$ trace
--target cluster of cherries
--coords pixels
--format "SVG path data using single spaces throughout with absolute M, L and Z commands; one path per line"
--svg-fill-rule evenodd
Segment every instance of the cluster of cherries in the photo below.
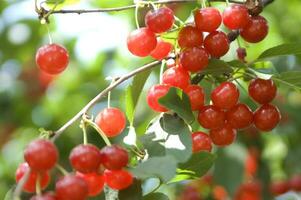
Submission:
M 270 186 L 270 191 L 273 195 L 278 196 L 276 195 L 281 195 L 288 192 L 289 191 L 301 192 L 301 176 L 300 174 L 296 174 L 288 180 L 284 180 L 272 182 Z

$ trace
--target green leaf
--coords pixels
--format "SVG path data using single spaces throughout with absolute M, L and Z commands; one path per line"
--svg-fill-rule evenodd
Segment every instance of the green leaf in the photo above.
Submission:
M 273 57 L 278 56 L 290 55 L 295 54 L 293 55 L 300 54 L 301 54 L 301 43 L 296 43 L 292 44 L 284 44 L 274 47 L 271 48 L 265 51 L 259 56 L 257 60 L 259 60 Z
M 284 72 L 277 75 L 272 76 L 272 79 L 279 84 L 287 86 L 296 90 L 301 90 L 301 71 L 287 71 L 289 72 Z
M 247 65 L 243 62 L 239 60 L 233 60 L 226 63 L 232 67 L 237 68 L 247 68 Z
M 268 61 L 260 61 L 262 62 L 257 62 L 251 65 L 250 67 L 254 70 L 261 73 L 266 74 L 276 74 L 278 73 L 274 66 L 273 66 L 272 62 Z
M 190 101 L 188 96 L 181 90 L 177 88 L 173 87 L 171 87 L 166 95 L 162 97 L 158 100 L 161 105 L 175 112 L 176 113 L 189 124 L 193 122 L 194 120 L 194 116 L 191 110 Z
M 164 145 L 165 141 L 164 139 L 159 140 L 155 140 L 156 136 L 155 133 L 150 133 L 146 134 L 141 137 L 140 138 L 140 142 L 144 145 L 142 146 L 146 149 L 149 156 L 149 157 L 164 156 L 165 156 L 165 149 Z
M 221 60 L 217 59 L 210 59 L 208 66 L 200 73 L 203 74 L 208 74 L 216 76 L 226 73 L 232 73 L 233 71 L 233 70 L 229 64 Z
M 168 196 L 162 193 L 155 192 L 157 193 L 152 193 L 147 195 L 143 197 L 143 200 L 169 200 Z
M 132 185 L 127 188 L 123 190 L 120 190 L 118 194 L 119 200 L 141 200 L 142 198 L 142 192 L 141 181 L 136 179 L 135 179 Z

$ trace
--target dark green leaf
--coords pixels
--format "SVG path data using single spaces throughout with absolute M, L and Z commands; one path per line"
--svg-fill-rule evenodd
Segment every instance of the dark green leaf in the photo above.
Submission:
M 233 70 L 229 64 L 221 60 L 217 59 L 210 59 L 208 66 L 200 73 L 203 74 L 210 74 L 216 76 L 221 75 L 225 73 L 232 73 L 233 71 Z
M 155 192 L 157 193 L 152 193 L 147 195 L 143 197 L 143 200 L 169 200 L 168 196 L 162 193 L 159 193 Z
M 232 67 L 237 68 L 247 68 L 247 65 L 243 62 L 239 60 L 233 60 L 226 63 Z
M 141 200 L 142 198 L 142 194 L 141 181 L 136 179 L 135 179 L 132 185 L 127 188 L 123 190 L 120 190 L 118 195 L 119 199 L 120 200 Z
M 301 54 L 301 44 L 299 43 L 296 43 L 292 44 L 284 44 L 274 47 L 271 48 L 265 51 L 259 56 L 257 60 L 269 58 L 277 56 L 281 56 L 295 54 Z
M 297 90 L 301 90 L 301 71 L 287 71 L 289 72 L 284 72 L 277 75 L 272 76 L 272 79 L 279 84 L 287 86 Z
M 144 145 L 142 146 L 146 149 L 149 156 L 149 157 L 164 156 L 165 156 L 165 148 L 164 146 L 165 140 L 154 140 L 156 137 L 155 133 L 150 133 L 146 134 L 141 137 L 140 138 L 140 142 Z

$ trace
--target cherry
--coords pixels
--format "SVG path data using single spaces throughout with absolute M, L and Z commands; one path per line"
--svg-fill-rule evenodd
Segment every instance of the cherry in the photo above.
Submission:
M 126 119 L 124 114 L 120 109 L 111 107 L 112 108 L 106 108 L 98 114 L 95 120 L 96 123 L 103 132 L 109 137 L 113 137 L 119 135 L 124 129 L 126 125 Z M 114 124 L 114 126 L 111 125 Z
M 254 182 L 251 182 L 245 183 L 240 186 L 239 187 L 235 195 L 234 200 L 261 200 L 262 198 L 262 190 L 260 182 L 252 181 Z
M 240 33 L 241 37 L 246 41 L 252 43 L 256 43 L 261 41 L 267 36 L 269 27 L 268 26 L 267 20 L 264 17 L 260 16 L 255 16 L 251 18 L 251 20 L 246 27 L 243 28 Z
M 133 178 L 132 174 L 125 170 L 105 170 L 104 174 L 105 182 L 109 187 L 116 190 L 120 190 L 124 189 L 128 187 L 132 184 L 133 180 Z
M 251 81 L 248 88 L 248 92 L 251 97 L 257 102 L 261 104 L 263 104 L 270 103 L 275 97 L 277 93 L 277 88 L 272 79 L 264 80 L 265 79 L 256 78 Z
M 163 41 L 164 40 L 158 39 L 156 47 L 150 54 L 150 56 L 154 58 L 154 59 L 161 60 L 168 56 L 171 51 L 172 51 L 173 47 L 173 45 L 171 43 Z
M 205 8 L 199 9 L 194 12 L 194 19 L 196 26 L 200 31 L 205 32 L 212 32 L 216 30 L 220 25 L 222 21 L 222 17 L 219 11 L 215 8 L 211 7 L 209 7 Z
M 285 193 L 289 191 L 290 186 L 288 181 L 275 181 L 277 182 L 272 182 L 270 186 L 270 191 L 273 195 L 277 196 Z
M 24 157 L 26 161 L 29 165 L 31 169 L 38 171 L 45 171 L 50 169 L 53 168 L 56 163 L 58 159 L 58 151 L 56 147 L 51 141 L 43 139 L 36 139 L 29 144 L 25 150 L 24 155 Z
M 248 10 L 244 5 L 234 4 L 229 7 L 226 8 L 223 13 L 223 22 L 226 27 L 232 30 L 239 29 L 241 29 L 247 26 L 250 20 L 250 16 L 248 12 Z
M 211 152 L 212 148 L 212 143 L 211 139 L 208 134 L 207 134 L 203 132 L 194 132 L 192 135 L 192 149 L 193 153 L 194 153 L 202 151 L 206 151 Z
M 228 51 L 230 47 L 230 43 L 227 35 L 223 32 L 219 31 L 214 31 L 216 32 L 212 32 L 207 36 L 206 37 L 204 41 L 204 46 L 205 48 L 209 53 L 212 57 L 218 58 L 226 54 Z
M 236 130 L 232 128 L 229 124 L 225 124 L 225 125 L 218 129 L 210 130 L 210 134 L 209 134 L 212 141 L 215 145 L 221 146 L 225 146 L 229 145 L 233 143 L 236 137 Z
M 208 105 L 209 106 L 204 106 L 200 111 L 198 115 L 198 120 L 201 126 L 207 129 L 216 129 L 221 127 L 224 125 L 226 117 L 224 112 L 216 106 Z
M 198 72 L 202 70 L 207 67 L 209 60 L 209 56 L 206 50 L 202 48 L 196 47 L 191 47 L 193 48 L 188 48 L 183 50 L 180 54 L 180 63 L 184 69 L 193 72 Z
M 61 178 L 57 181 L 55 186 L 57 198 L 59 200 L 84 200 L 87 198 L 88 194 L 88 185 L 84 179 L 74 175 L 68 175 Z
M 111 146 L 107 146 L 101 149 L 100 154 L 101 152 L 101 160 L 103 165 L 106 169 L 113 170 L 117 170 L 121 169 L 127 165 L 129 159 L 128 152 L 124 149 L 121 147 L 117 145 L 113 145 Z
M 156 47 L 157 43 L 156 35 L 151 31 L 147 28 L 141 28 L 133 31 L 128 35 L 127 40 L 127 46 L 129 51 L 134 55 L 141 57 L 145 57 L 149 55 Z
M 87 183 L 88 187 L 88 196 L 93 197 L 91 196 L 95 196 L 101 193 L 103 189 L 104 185 L 104 179 L 103 175 L 95 173 L 84 174 L 79 172 L 76 172 L 76 176 L 82 178 Z
M 101 163 L 101 156 L 98 148 L 95 146 L 91 144 L 81 144 L 72 149 L 71 154 L 70 152 L 69 159 L 71 164 L 74 169 L 82 173 L 89 173 L 98 171 L 99 167 Z
M 174 21 L 174 14 L 172 10 L 170 8 L 166 7 L 162 7 L 156 10 L 150 11 L 146 14 L 145 19 L 145 23 L 148 28 L 153 32 L 156 33 L 160 33 L 168 31 L 171 27 L 172 28 Z
M 291 189 L 295 191 L 300 192 L 301 190 L 301 175 L 294 175 L 289 182 L 290 186 Z
M 154 110 L 154 111 L 161 112 L 166 112 L 168 109 L 159 104 L 158 99 L 159 99 L 164 96 L 168 93 L 170 86 L 168 85 L 162 84 L 158 84 L 153 86 L 149 89 L 147 96 L 147 102 L 150 108 Z
M 240 48 L 237 48 L 236 53 L 237 53 L 237 57 L 240 61 L 245 62 L 246 62 L 245 57 L 246 59 L 247 53 L 245 48 L 238 47 Z
M 56 196 L 55 194 L 51 192 L 48 192 L 42 195 L 36 195 L 30 198 L 32 199 L 29 200 L 56 200 Z
M 247 105 L 240 103 L 230 109 L 226 114 L 227 121 L 233 128 L 237 129 L 241 129 L 249 127 L 252 124 L 253 120 L 253 113 L 250 108 Z
M 203 88 L 197 85 L 188 85 L 190 86 L 186 87 L 184 91 L 188 96 L 190 100 L 191 108 L 194 111 L 199 110 L 204 106 L 205 98 L 205 94 Z
M 180 67 L 173 67 L 168 69 L 163 73 L 162 80 L 163 84 L 169 85 L 171 86 L 180 88 L 184 90 L 189 84 L 190 82 L 190 76 L 188 72 L 182 68 Z
M 203 42 L 203 36 L 202 32 L 195 27 L 190 25 L 189 26 L 183 27 L 180 31 L 178 35 L 178 43 L 181 48 L 194 47 L 198 47 L 202 46 Z
M 48 172 L 46 171 L 42 172 L 38 172 L 31 170 L 28 178 L 23 187 L 23 190 L 27 192 L 32 193 L 36 191 L 36 183 L 38 179 L 38 176 L 40 176 L 40 185 L 41 189 L 45 189 L 48 185 L 50 181 L 50 177 Z M 17 184 L 27 172 L 30 168 L 28 164 L 24 162 L 19 165 L 16 171 L 15 177 L 16 179 Z
M 41 70 L 46 73 L 55 75 L 60 73 L 64 71 L 66 68 L 69 62 L 69 56 L 67 50 L 63 47 L 57 44 L 49 44 L 43 46 L 39 48 L 36 54 L 36 63 Z
M 235 85 L 231 82 L 224 82 L 222 83 L 212 91 L 211 95 L 211 99 L 214 105 L 221 109 L 225 109 L 227 110 L 231 108 L 236 105 L 239 99 L 239 91 Z
M 272 105 L 268 104 L 265 104 L 263 105 L 255 111 L 254 116 L 254 123 L 257 129 L 261 130 L 262 131 L 270 131 L 276 127 L 279 122 L 281 118 L 280 112 L 279 112 L 278 108 Z

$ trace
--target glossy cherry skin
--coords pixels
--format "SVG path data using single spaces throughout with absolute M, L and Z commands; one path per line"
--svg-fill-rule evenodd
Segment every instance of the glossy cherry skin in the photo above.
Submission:
M 101 155 L 98 148 L 95 146 L 91 144 L 81 144 L 72 149 L 71 154 L 70 152 L 69 159 L 71 164 L 74 169 L 82 173 L 86 173 L 97 172 L 101 163 Z
M 206 128 L 207 129 L 216 129 L 221 127 L 224 125 L 226 118 L 225 112 L 217 107 L 215 106 L 209 105 L 201 108 L 198 115 L 198 121 L 202 127 Z
M 211 99 L 214 105 L 221 109 L 223 109 L 227 110 L 231 108 L 236 105 L 239 99 L 239 91 L 235 84 L 234 84 L 231 82 L 224 82 L 222 83 L 212 91 L 211 95 Z
M 113 170 L 117 170 L 121 169 L 127 165 L 129 160 L 128 152 L 123 148 L 117 145 L 113 145 L 111 146 L 107 146 L 101 149 L 100 153 L 101 155 L 101 161 L 103 165 L 106 169 Z
M 84 179 L 74 175 L 68 175 L 61 178 L 56 182 L 55 187 L 56 195 L 58 200 L 83 200 L 87 199 L 88 195 L 88 185 Z
M 208 134 L 207 134 L 203 132 L 194 132 L 192 135 L 192 149 L 193 153 L 196 153 L 202 151 L 206 151 L 211 152 L 212 148 L 212 143 L 211 139 Z
M 291 190 L 293 190 L 299 192 L 301 191 L 301 175 L 294 175 L 290 180 L 289 182 Z
M 206 37 L 204 41 L 204 46 L 208 53 L 213 57 L 218 58 L 224 55 L 229 51 L 230 45 L 229 39 L 225 33 L 220 31 L 214 31 L 216 32 L 212 32 L 208 35 Z
M 50 181 L 50 177 L 48 172 L 44 171 L 45 172 L 40 172 L 32 171 L 31 169 L 28 180 L 25 183 L 23 187 L 23 190 L 29 193 L 32 193 L 36 191 L 36 185 L 38 177 L 39 175 L 40 177 L 40 185 L 41 189 L 45 189 L 48 185 Z M 24 162 L 25 163 L 20 164 L 17 169 L 15 175 L 16 182 L 18 183 L 20 180 L 27 172 L 30 168 L 28 164 Z
M 184 91 L 188 96 L 190 100 L 191 108 L 194 111 L 199 110 L 204 106 L 205 98 L 205 94 L 203 88 L 197 85 L 188 85 L 190 86 L 186 87 Z
M 270 79 L 266 80 L 258 78 L 254 79 L 250 82 L 248 89 L 249 96 L 251 97 L 257 102 L 261 104 L 263 104 L 270 103 L 275 97 L 277 93 L 277 88 L 273 81 L 273 80 Z
M 150 56 L 154 58 L 154 59 L 161 60 L 168 56 L 171 51 L 172 51 L 173 47 L 173 45 L 171 43 L 163 41 L 164 40 L 158 39 L 156 47 L 150 54 Z
M 105 170 L 104 174 L 105 182 L 110 188 L 117 190 L 121 190 L 126 188 L 130 186 L 133 182 L 133 178 L 132 174 L 125 170 Z
M 205 49 L 197 47 L 191 47 L 193 48 L 188 48 L 183 50 L 180 54 L 180 60 L 179 60 L 181 65 L 184 69 L 189 71 L 192 72 L 197 72 L 201 71 L 207 67 L 209 60 L 209 55 L 207 51 Z
M 190 76 L 188 72 L 182 68 L 180 67 L 174 67 L 167 69 L 163 74 L 162 79 L 162 83 L 171 86 L 180 88 L 184 90 L 189 84 L 190 82 Z
M 226 116 L 227 121 L 233 128 L 237 129 L 241 129 L 249 127 L 252 124 L 253 120 L 253 112 L 247 105 L 240 103 L 236 105 L 229 110 L 227 111 Z
M 223 22 L 226 27 L 232 30 L 241 29 L 247 26 L 251 18 L 248 12 L 248 10 L 244 5 L 234 4 L 225 9 L 223 13 Z
M 215 145 L 221 146 L 225 146 L 229 145 L 233 143 L 236 137 L 236 130 L 232 128 L 229 124 L 224 124 L 221 128 L 212 130 L 210 130 L 210 134 L 209 134 L 212 141 Z
M 194 47 L 201 47 L 203 43 L 203 35 L 201 31 L 195 27 L 190 25 L 185 27 L 184 27 L 179 31 L 178 38 L 178 43 L 181 48 Z
M 219 11 L 215 8 L 211 7 L 209 7 L 205 8 L 199 9 L 194 12 L 194 19 L 196 26 L 200 31 L 205 32 L 212 32 L 216 30 L 221 24 L 222 20 L 222 17 Z
M 147 28 L 141 28 L 133 31 L 128 35 L 127 40 L 127 46 L 129 51 L 134 55 L 141 57 L 145 57 L 149 55 L 156 47 L 157 43 L 156 35 L 151 31 Z
M 246 41 L 252 43 L 256 43 L 261 41 L 267 36 L 268 32 L 269 29 L 267 20 L 264 17 L 260 16 L 255 16 L 251 18 L 251 20 L 246 27 L 243 28 L 240 33 L 241 37 Z
M 43 139 L 37 139 L 28 144 L 28 145 L 25 150 L 24 154 L 24 158 L 27 163 L 29 164 L 30 168 L 36 171 L 45 171 L 50 169 L 54 167 L 58 159 L 58 151 L 56 147 L 51 141 Z
M 48 192 L 42 195 L 36 195 L 30 198 L 32 199 L 29 200 L 56 200 L 56 196 L 55 194 L 51 192 Z
M 165 112 L 169 109 L 167 109 L 163 106 L 159 104 L 158 99 L 159 99 L 167 94 L 169 90 L 170 86 L 165 84 L 156 84 L 158 85 L 153 85 L 149 90 L 147 96 L 147 102 L 150 108 L 155 111 L 158 112 Z
M 44 72 L 48 74 L 52 74 L 53 75 L 58 74 L 64 71 L 68 65 L 69 61 L 69 56 L 67 50 L 63 47 L 57 44 L 49 44 L 43 46 L 39 48 L 36 54 L 36 63 L 40 69 Z
M 76 172 L 76 176 L 81 178 L 87 183 L 88 187 L 88 196 L 92 197 L 97 195 L 101 193 L 103 189 L 104 185 L 104 179 L 103 175 L 95 173 L 84 174 L 79 172 Z
M 172 10 L 170 8 L 166 7 L 165 7 L 158 8 L 160 9 L 150 11 L 146 14 L 145 19 L 145 23 L 148 28 L 153 32 L 156 33 L 160 33 L 168 31 L 171 27 L 172 28 L 174 21 L 174 14 Z
M 290 187 L 289 182 L 287 181 L 275 181 L 277 182 L 272 182 L 270 186 L 270 191 L 273 195 L 277 196 L 285 193 L 289 191 Z
M 120 109 L 111 107 L 110 108 L 106 108 L 98 114 L 95 120 L 95 122 L 104 133 L 109 137 L 113 137 L 119 135 L 124 129 L 126 125 L 126 118 L 124 114 Z M 111 125 L 114 124 L 114 126 Z
M 255 111 L 254 116 L 254 123 L 257 129 L 261 130 L 262 131 L 270 131 L 275 128 L 280 121 L 281 117 L 280 113 L 277 107 L 274 106 L 270 104 L 265 104 L 263 105 Z

